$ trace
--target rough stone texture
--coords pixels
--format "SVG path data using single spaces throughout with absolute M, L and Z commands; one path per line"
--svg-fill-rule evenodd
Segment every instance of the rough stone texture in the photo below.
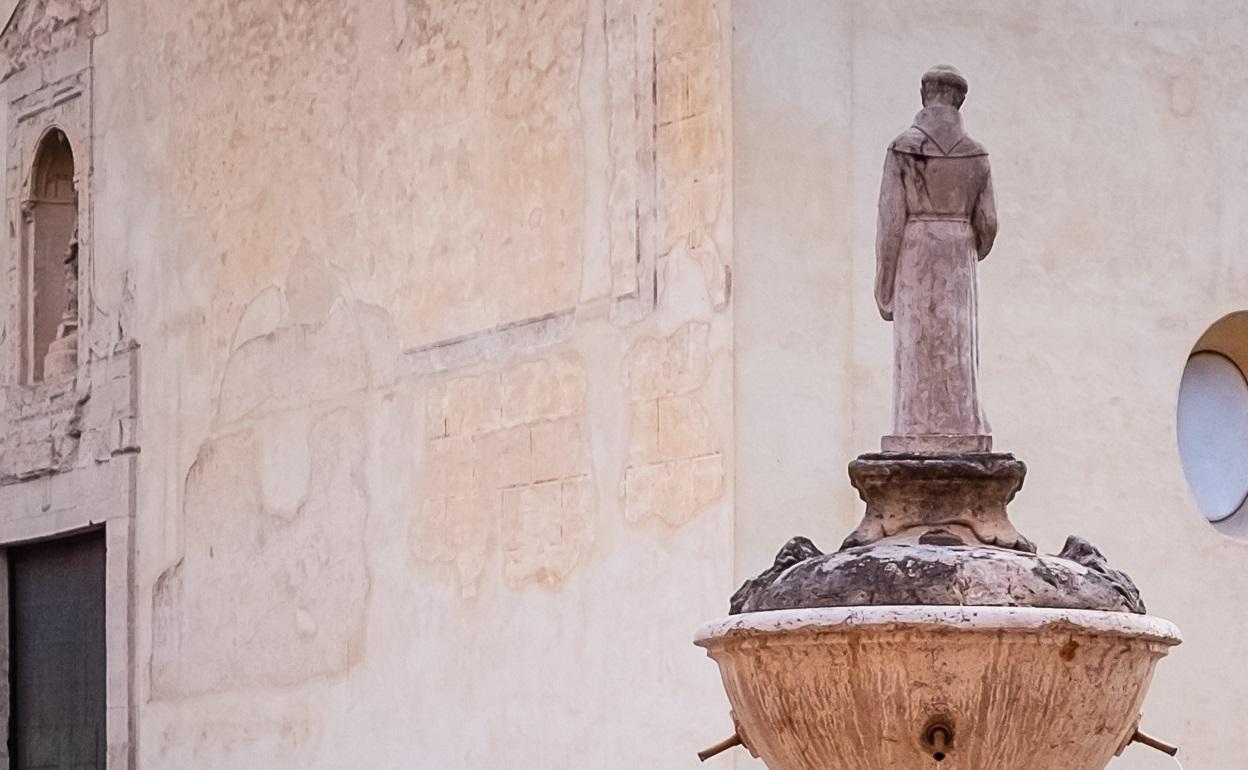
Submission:
M 574 356 L 554 356 L 523 363 L 505 370 L 448 379 L 431 387 L 426 396 L 427 457 L 423 507 L 411 526 L 411 549 L 416 558 L 454 562 L 465 596 L 474 595 L 491 550 L 502 547 L 505 577 L 514 587 L 529 581 L 555 586 L 565 579 L 591 541 L 596 508 L 586 411 L 586 375 L 584 363 Z
M 1181 639 L 1174 625 L 1156 618 L 1113 613 L 1025 608 L 879 607 L 832 610 L 801 610 L 738 616 L 702 627 L 696 641 L 718 662 L 743 742 L 773 770 L 940 767 L 961 770 L 1102 770 L 1135 731 L 1156 663 Z M 939 748 L 927 736 L 932 726 L 945 725 L 952 739 Z
M 804 561 L 824 555 L 808 538 L 798 536 L 791 539 L 777 555 L 771 567 L 761 574 L 746 581 L 733 595 L 730 601 L 730 614 L 738 614 L 748 611 L 746 607 L 755 596 L 767 590 L 789 568 Z
M 709 325 L 699 323 L 686 325 L 667 339 L 643 338 L 634 345 L 625 362 L 629 402 L 629 452 L 624 481 L 625 514 L 631 522 L 655 517 L 673 526 L 680 526 L 721 497 L 724 491 L 725 467 L 718 430 L 698 394 L 710 375 L 711 361 L 708 343 Z
M 726 306 L 731 288 L 730 271 L 717 246 L 714 230 L 722 204 L 727 150 L 720 85 L 723 68 L 719 13 L 717 1 L 657 0 L 658 12 L 655 43 L 656 145 L 655 149 L 658 253 L 665 258 L 680 250 L 695 260 L 703 272 L 711 302 L 717 309 Z
M 365 475 L 371 425 L 356 401 L 357 395 L 391 386 L 398 352 L 391 328 L 367 305 L 343 302 L 325 265 L 309 258 L 298 260 L 285 289 L 275 297 L 262 292 L 242 320 L 221 381 L 213 427 L 185 474 L 178 556 L 157 578 L 152 593 L 150 678 L 153 699 L 166 700 L 248 686 L 288 686 L 315 677 L 342 673 L 364 653 L 364 615 L 371 582 L 365 557 L 363 533 L 373 506 Z M 256 596 L 255 601 L 220 602 L 222 596 Z M 274 318 L 266 305 L 275 305 L 285 312 Z M 260 322 L 267 315 L 274 328 Z
M 982 544 L 1034 553 L 1036 547 L 1018 532 L 1008 518 L 1006 507 L 1021 487 L 1026 473 L 1026 466 L 1010 454 L 913 454 L 886 454 L 862 455 L 849 464 L 850 480 L 867 505 L 863 521 L 845 540 L 843 547 L 863 546 L 881 541 L 915 541 L 938 532 L 962 545 Z
M 882 544 L 844 549 L 833 554 L 816 554 L 794 563 L 794 548 L 805 554 L 797 537 L 781 550 L 772 569 L 742 586 L 733 597 L 730 608 L 734 614 L 785 609 L 882 605 L 932 605 L 1029 607 L 1094 610 L 1144 614 L 1145 607 L 1134 584 L 1125 574 L 1108 568 L 1103 556 L 1084 540 L 1072 536 L 1060 556 L 1041 555 L 999 548 L 921 541 L 917 544 Z
M 106 31 L 107 13 L 105 0 L 21 0 L 14 5 L 8 4 L 12 11 L 11 19 L 6 16 L 7 26 L 0 38 L 0 81 L 6 80 L 18 71 L 40 64 L 51 55 L 66 49 Z
M 47 235 L 49 222 L 60 224 L 62 243 L 68 243 L 72 232 L 78 230 L 77 272 L 89 278 L 76 286 L 80 310 L 75 352 L 87 358 L 107 358 L 117 346 L 130 344 L 130 310 L 109 295 L 110 281 L 94 276 L 93 227 L 93 139 L 91 131 L 93 89 L 90 62 L 90 43 L 84 42 L 72 47 L 46 53 L 42 66 L 26 69 L 5 84 L 8 107 L 6 118 L 6 190 L 7 248 L 0 255 L 0 275 L 13 290 L 0 296 L 0 383 L 33 382 L 52 337 L 61 312 L 60 303 L 26 302 L 17 288 L 26 285 L 39 288 L 37 261 L 49 267 L 54 258 L 45 252 L 36 257 L 35 248 L 49 245 L 38 234 L 41 225 Z M 36 190 L 35 162 L 43 140 L 55 130 L 65 134 L 72 155 L 75 208 L 40 203 L 47 191 Z M 64 290 L 60 276 L 43 286 Z
M 997 214 L 987 150 L 965 132 L 960 109 L 967 92 L 967 81 L 953 66 L 939 65 L 925 72 L 921 87 L 923 106 L 912 126 L 895 139 L 887 150 L 879 198 L 875 300 L 882 317 L 894 325 L 893 435 L 907 441 L 909 451 L 969 451 L 954 446 L 959 437 L 971 436 L 986 440 L 991 431 L 979 397 L 978 305 L 977 263 L 989 255 L 997 233 Z M 883 450 L 899 449 L 885 440 Z M 987 452 L 991 444 L 975 448 Z
M 361 531 L 368 514 L 368 493 L 361 485 L 365 426 L 359 414 L 337 409 L 305 426 L 306 438 L 299 444 L 282 434 L 263 435 L 251 430 L 228 434 L 206 444 L 188 474 L 185 507 L 187 549 L 180 560 L 158 578 L 153 591 L 152 696 L 158 700 L 245 687 L 287 685 L 344 670 L 364 652 L 363 619 L 369 588 Z M 220 602 L 218 596 L 257 596 L 253 601 Z

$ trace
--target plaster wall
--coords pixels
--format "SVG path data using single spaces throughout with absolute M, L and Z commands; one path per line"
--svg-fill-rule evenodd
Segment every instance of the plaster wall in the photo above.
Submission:
M 119 305 L 133 284 L 142 296 L 127 317 L 142 348 L 142 451 L 138 461 L 135 581 L 136 765 L 150 768 L 541 767 L 693 766 L 693 752 L 728 731 L 715 670 L 689 642 L 695 622 L 723 613 L 732 585 L 732 417 L 730 7 L 726 0 L 500 0 L 361 2 L 199 0 L 109 4 L 107 34 L 94 38 L 95 246 L 107 271 L 101 299 Z
M 964 112 L 969 132 L 990 149 L 1001 224 L 995 250 L 981 266 L 981 383 L 998 450 L 1013 452 L 1029 464 L 1029 479 L 1011 509 L 1015 523 L 1045 551 L 1056 553 L 1068 533 L 1088 537 L 1138 582 L 1151 612 L 1177 622 L 1187 641 L 1162 664 L 1144 711 L 1144 728 L 1182 744 L 1187 766 L 1233 767 L 1235 738 L 1248 711 L 1248 669 L 1242 665 L 1242 641 L 1248 637 L 1248 542 L 1218 533 L 1199 513 L 1182 477 L 1175 439 L 1175 402 L 1185 359 L 1200 335 L 1217 319 L 1248 304 L 1246 110 L 1248 61 L 1239 36 L 1246 14 L 1239 3 L 826 2 L 737 0 L 734 5 L 734 134 L 735 182 L 738 579 L 761 571 L 788 535 L 809 533 L 823 549 L 834 548 L 860 515 L 843 469 L 855 454 L 876 450 L 890 412 L 891 334 L 873 302 L 875 205 L 885 147 L 919 110 L 918 79 L 932 63 L 954 62 L 971 81 Z M 1135 747 L 1110 767 L 1161 770 L 1173 764 L 1161 754 Z M 813 421 L 805 405 L 824 408 Z
M 1161 667 L 1145 725 L 1185 745 L 1189 765 L 1226 768 L 1248 689 L 1237 646 L 1248 626 L 1236 603 L 1248 586 L 1248 545 L 1209 528 L 1186 493 L 1173 440 L 1174 401 L 1185 355 L 1206 327 L 1248 297 L 1244 62 L 1235 3 L 982 4 L 731 0 L 150 1 L 91 3 L 91 278 L 92 352 L 132 338 L 139 344 L 139 455 L 125 410 L 116 443 L 134 465 L 131 745 L 137 768 L 546 767 L 695 767 L 693 752 L 730 732 L 717 671 L 689 641 L 696 623 L 722 615 L 735 582 L 762 569 L 786 538 L 801 531 L 832 548 L 860 515 L 842 468 L 854 454 L 873 449 L 888 423 L 889 332 L 871 305 L 875 197 L 884 147 L 917 109 L 917 76 L 933 62 L 954 61 L 972 78 L 967 125 L 992 150 L 1003 232 L 982 273 L 984 395 L 1000 448 L 1026 459 L 1032 474 L 1013 511 L 1020 528 L 1051 552 L 1068 532 L 1086 535 L 1139 581 L 1152 610 L 1182 626 L 1189 642 Z M 1135 749 L 1118 767 L 1167 767 Z

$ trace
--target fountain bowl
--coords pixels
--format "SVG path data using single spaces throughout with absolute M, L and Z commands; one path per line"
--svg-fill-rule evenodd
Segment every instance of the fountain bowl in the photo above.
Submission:
M 1182 640 L 1177 627 L 1164 619 L 1131 613 L 1023 607 L 868 606 L 784 610 L 739 614 L 701 626 L 694 640 L 718 663 L 742 742 L 772 770 L 882 770 L 886 768 L 957 770 L 1102 770 L 1134 735 L 1156 663 Z

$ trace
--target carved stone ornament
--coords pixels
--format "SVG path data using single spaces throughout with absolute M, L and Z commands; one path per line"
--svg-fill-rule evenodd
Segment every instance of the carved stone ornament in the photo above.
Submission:
M 76 372 L 78 363 L 77 356 L 79 321 L 79 312 L 78 233 L 75 229 L 63 260 L 65 272 L 66 308 L 58 325 L 55 339 L 50 345 L 44 360 L 44 377 L 57 377 Z
M 887 147 L 879 203 L 875 297 L 881 316 L 894 324 L 893 434 L 882 439 L 883 453 L 861 455 L 849 465 L 849 476 L 867 507 L 862 521 L 836 553 L 824 554 L 805 538 L 794 538 L 781 550 L 771 568 L 743 585 L 731 601 L 732 613 L 787 609 L 876 605 L 941 605 L 1020 606 L 1144 613 L 1139 593 L 1127 574 L 1111 569 L 1100 552 L 1086 541 L 1072 536 L 1059 556 L 1044 555 L 1010 523 L 1006 508 L 1023 484 L 1027 466 L 1010 454 L 991 452 L 991 431 L 979 400 L 977 264 L 991 252 L 998 226 L 987 150 L 966 133 L 959 110 L 967 92 L 967 81 L 954 67 L 939 64 L 924 75 L 921 88 L 924 105 L 911 126 Z
M 32 64 L 103 32 L 106 23 L 104 0 L 20 0 L 15 4 L 5 4 L 14 9 L 0 35 L 0 82 Z

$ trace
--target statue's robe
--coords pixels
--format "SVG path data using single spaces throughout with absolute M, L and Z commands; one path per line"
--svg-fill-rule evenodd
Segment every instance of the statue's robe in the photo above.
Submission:
M 989 254 L 998 227 L 987 150 L 964 133 L 960 113 L 954 107 L 939 105 L 922 109 L 912 126 L 889 145 L 878 207 L 876 300 L 883 318 L 894 321 L 894 436 L 948 435 L 985 437 L 991 431 L 980 404 L 977 377 L 977 262 Z

